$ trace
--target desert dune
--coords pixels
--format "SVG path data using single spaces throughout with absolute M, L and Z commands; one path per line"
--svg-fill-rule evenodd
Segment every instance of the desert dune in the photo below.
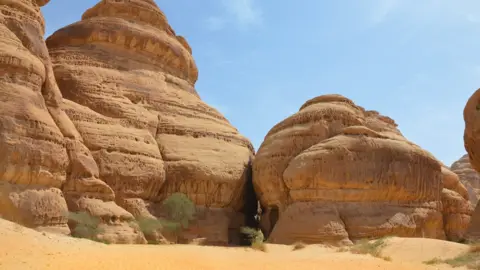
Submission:
M 391 238 L 386 240 L 386 245 L 382 251 L 382 256 L 390 258 L 390 261 L 368 255 L 359 255 L 348 252 L 341 252 L 336 248 L 314 245 L 308 246 L 303 249 L 293 251 L 291 246 L 268 244 L 268 252 L 263 252 L 244 247 L 210 247 L 190 245 L 108 245 L 87 240 L 73 238 L 66 236 L 40 232 L 0 219 L 0 238 L 3 243 L 9 243 L 0 246 L 0 269 L 14 270 L 19 269 L 25 270 L 30 269 L 40 270 L 45 269 L 88 269 L 109 270 L 134 269 L 151 270 L 176 269 L 181 270 L 266 269 L 284 270 L 289 269 L 381 269 L 399 270 L 434 269 L 454 269 L 447 265 L 427 265 L 422 262 L 436 258 L 452 258 L 467 250 L 468 246 L 461 244 L 432 239 L 408 238 Z

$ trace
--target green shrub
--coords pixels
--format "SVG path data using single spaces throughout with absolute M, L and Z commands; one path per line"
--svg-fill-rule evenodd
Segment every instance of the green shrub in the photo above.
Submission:
M 85 238 L 97 241 L 99 241 L 98 234 L 102 232 L 98 227 L 100 223 L 100 219 L 96 217 L 92 216 L 86 212 L 78 212 L 74 213 L 70 211 L 68 215 L 69 220 L 75 224 L 74 228 L 72 231 L 72 236 L 79 238 Z
M 241 233 L 245 234 L 248 238 L 251 244 L 251 248 L 265 252 L 267 252 L 267 247 L 264 242 L 264 236 L 261 230 L 259 230 L 254 228 L 246 227 L 242 227 L 241 229 Z
M 367 240 L 365 239 L 366 240 L 361 240 L 352 247 L 351 247 L 350 251 L 353 253 L 358 254 L 369 254 L 375 257 L 379 257 L 381 252 L 381 248 L 383 248 L 385 244 L 385 240 L 383 239 L 378 239 L 374 241 Z
M 144 234 L 148 235 L 153 233 L 163 228 L 163 225 L 161 221 L 157 219 L 153 218 L 142 217 L 138 219 L 137 220 L 136 222 L 139 228 Z
M 295 243 L 294 243 L 293 247 L 293 251 L 303 249 L 307 247 L 307 245 L 305 243 L 301 242 L 297 242 Z
M 425 261 L 424 263 L 429 265 L 445 263 L 453 267 L 459 267 L 464 266 L 469 269 L 480 270 L 480 245 L 476 244 L 472 244 L 467 252 L 463 253 L 456 257 L 451 259 L 447 259 L 443 260 L 438 258 L 431 259 L 433 260 Z
M 251 243 L 263 243 L 264 241 L 264 237 L 263 233 L 259 230 L 254 228 L 246 227 L 242 227 L 241 230 L 241 232 L 247 236 Z
M 188 228 L 189 224 L 194 218 L 196 210 L 195 204 L 183 193 L 174 193 L 166 199 L 163 203 L 163 207 L 167 212 L 168 216 L 168 220 L 172 222 L 180 225 L 184 228 Z M 171 224 L 169 226 L 175 226 L 177 225 Z
M 190 223 L 195 218 L 196 209 L 195 205 L 184 193 L 174 193 L 165 200 L 162 205 L 167 214 L 167 218 L 160 218 L 148 217 L 138 218 L 136 222 L 139 228 L 147 238 L 156 238 L 154 235 L 158 232 L 171 232 L 176 233 L 183 229 L 187 229 Z M 159 244 L 154 240 L 150 239 L 148 243 L 155 244 Z
M 388 238 L 386 237 L 371 241 L 373 240 L 363 239 L 355 243 L 353 246 L 340 248 L 338 251 L 343 252 L 348 251 L 355 254 L 369 254 L 375 257 L 383 259 L 389 261 L 391 260 L 391 258 L 382 256 L 381 253 L 382 248 L 386 245 L 385 240 Z
M 433 265 L 443 263 L 443 261 L 441 259 L 437 258 L 433 258 L 433 259 L 426 261 L 422 262 L 425 264 L 429 265 Z
M 251 246 L 252 249 L 257 250 L 264 252 L 267 252 L 268 250 L 268 249 L 266 244 L 262 242 L 257 242 L 259 243 L 253 243 Z

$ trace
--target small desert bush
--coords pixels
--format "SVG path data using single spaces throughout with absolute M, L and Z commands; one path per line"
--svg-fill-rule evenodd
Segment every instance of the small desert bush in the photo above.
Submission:
M 250 247 L 253 249 L 265 252 L 267 252 L 267 247 L 265 243 L 264 242 L 264 236 L 261 230 L 253 228 L 247 227 L 242 227 L 241 229 L 241 233 L 247 236 L 251 244 Z
M 195 205 L 185 194 L 181 193 L 174 193 L 166 199 L 163 203 L 163 208 L 167 211 L 168 217 L 168 221 L 172 222 L 172 224 L 165 224 L 168 226 L 176 226 L 180 225 L 184 228 L 188 228 L 190 221 L 194 220 L 196 209 Z M 179 225 L 173 225 L 177 223 Z
M 251 247 L 252 249 L 264 252 L 267 252 L 268 250 L 267 246 L 266 244 L 262 242 L 263 243 L 252 243 Z
M 440 259 L 438 258 L 434 258 L 430 260 L 424 262 L 424 264 L 431 265 L 433 265 L 442 263 L 444 262 Z
M 69 220 L 75 224 L 74 228 L 71 233 L 73 237 L 90 239 L 95 241 L 99 241 L 98 234 L 102 232 L 99 227 L 100 219 L 91 215 L 87 212 L 69 212 L 68 216 Z
M 145 234 L 151 234 L 157 231 L 158 230 L 163 228 L 161 221 L 155 218 L 141 217 L 131 224 L 132 226 L 137 225 L 140 230 Z
M 307 245 L 305 243 L 301 242 L 297 242 L 293 244 L 293 251 L 302 249 L 306 248 Z
M 142 217 L 131 223 L 130 226 L 138 228 L 146 237 L 148 241 L 148 244 L 160 244 L 159 240 L 153 236 L 158 232 L 174 232 L 174 233 L 178 232 L 182 225 L 163 219 L 151 218 Z
M 153 235 L 158 232 L 169 232 L 178 233 L 182 229 L 187 229 L 191 221 L 195 219 L 196 208 L 194 203 L 183 193 L 174 193 L 165 200 L 162 205 L 167 214 L 167 218 L 142 217 L 136 220 L 136 224 L 138 227 L 146 236 Z M 155 242 L 149 241 L 150 244 L 159 244 Z
M 468 251 L 454 258 L 450 259 L 443 260 L 438 258 L 431 259 L 433 260 L 425 261 L 424 263 L 429 265 L 445 263 L 453 267 L 459 267 L 464 266 L 470 269 L 480 270 L 480 245 L 477 243 L 470 246 Z
M 375 257 L 389 261 L 392 259 L 389 257 L 385 257 L 381 255 L 381 251 L 384 246 L 386 245 L 385 240 L 387 239 L 386 237 L 375 240 L 372 240 L 364 239 L 357 242 L 352 246 L 350 247 L 344 247 L 339 249 L 338 251 L 343 252 L 348 251 L 355 254 L 369 254 Z

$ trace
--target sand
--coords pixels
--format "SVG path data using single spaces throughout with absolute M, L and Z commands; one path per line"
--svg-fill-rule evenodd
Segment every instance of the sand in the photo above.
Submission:
M 166 269 L 187 270 L 215 270 L 260 269 L 264 270 L 319 269 L 345 270 L 350 269 L 387 269 L 391 270 L 442 269 L 453 269 L 446 265 L 429 266 L 422 262 L 436 257 L 445 259 L 454 257 L 468 249 L 465 245 L 432 239 L 392 238 L 386 241 L 387 245 L 382 251 L 382 256 L 390 257 L 392 261 L 387 261 L 367 255 L 357 255 L 346 252 L 338 252 L 338 249 L 317 245 L 313 245 L 297 251 L 292 251 L 292 247 L 279 245 L 268 245 L 268 252 L 257 251 L 249 248 L 242 248 L 208 247 L 188 245 L 107 245 L 86 240 L 38 232 L 0 219 L 0 269 L 16 270 L 69 269 L 69 270 L 86 269 L 112 270 L 135 269 L 147 270 L 151 269 L 162 270 Z

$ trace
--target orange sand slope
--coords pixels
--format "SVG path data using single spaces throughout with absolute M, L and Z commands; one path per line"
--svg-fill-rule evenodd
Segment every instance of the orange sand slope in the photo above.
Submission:
M 86 240 L 38 232 L 4 220 L 0 219 L 0 269 L 14 270 L 19 269 L 25 270 L 30 269 L 40 270 L 45 269 L 96 269 L 107 270 L 137 269 L 146 270 L 153 269 L 200 270 L 273 269 L 277 270 L 306 269 L 383 269 L 396 270 L 403 269 L 407 270 L 426 269 L 453 269 L 446 265 L 427 266 L 421 262 L 434 258 L 451 258 L 468 249 L 466 245 L 430 239 L 412 239 L 394 238 L 387 240 L 388 244 L 383 250 L 382 255 L 390 257 L 392 261 L 387 261 L 367 255 L 356 255 L 346 252 L 339 252 L 335 249 L 319 246 L 311 246 L 293 252 L 290 246 L 268 245 L 268 253 L 245 248 L 206 247 L 181 245 L 162 246 L 158 245 L 107 245 Z

